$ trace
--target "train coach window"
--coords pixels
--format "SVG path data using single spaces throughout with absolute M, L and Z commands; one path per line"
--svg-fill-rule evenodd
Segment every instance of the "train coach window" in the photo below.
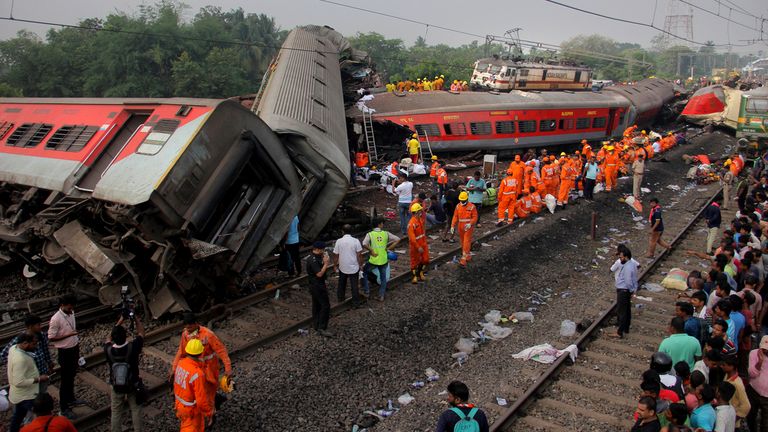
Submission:
M 607 118 L 605 117 L 599 117 L 593 119 L 592 126 L 594 128 L 603 128 L 606 126 L 607 122 Z
M 53 127 L 51 124 L 35 123 L 26 123 L 21 125 L 7 138 L 7 146 L 24 147 L 35 147 L 46 137 Z
M 563 130 L 572 129 L 574 128 L 574 119 L 570 118 L 571 119 L 560 119 L 559 124 L 559 129 Z
M 590 118 L 578 118 L 576 121 L 576 129 L 586 129 L 590 128 L 590 124 L 591 122 Z
M 467 135 L 466 127 L 465 123 L 461 123 L 457 122 L 458 123 L 446 123 L 443 125 L 446 135 Z
M 440 136 L 441 134 L 439 128 L 437 124 L 417 124 L 415 126 L 417 133 L 421 136 L 425 135 L 430 136 Z
M 525 120 L 521 121 L 518 121 L 518 129 L 520 133 L 529 133 L 536 132 L 536 121 L 534 120 Z
M 539 121 L 539 131 L 541 132 L 554 131 L 556 128 L 557 123 L 556 120 L 552 119 L 548 119 L 544 120 Z
M 473 122 L 469 124 L 472 135 L 491 135 L 491 122 Z
M 511 134 L 515 132 L 515 128 L 514 121 L 496 121 L 495 126 L 496 134 Z
M 157 154 L 179 126 L 180 122 L 179 120 L 163 119 L 157 122 L 136 151 L 139 154 L 152 155 Z
M 764 99 L 748 98 L 747 103 L 745 108 L 747 112 L 751 113 L 764 114 L 768 113 L 768 99 Z
M 65 125 L 56 130 L 46 144 L 46 149 L 61 151 L 77 152 L 82 149 L 99 129 L 99 126 L 75 125 Z
M 529 70 L 527 69 L 521 69 L 519 72 L 519 76 L 522 77 L 527 77 L 529 73 Z

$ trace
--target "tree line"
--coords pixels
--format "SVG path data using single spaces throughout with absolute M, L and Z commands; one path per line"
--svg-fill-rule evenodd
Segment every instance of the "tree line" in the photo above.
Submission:
M 169 97 L 178 96 L 219 98 L 256 92 L 266 69 L 288 32 L 279 28 L 274 19 L 263 14 L 246 13 L 240 8 L 226 11 L 212 5 L 202 8 L 190 19 L 185 19 L 186 6 L 173 0 L 162 0 L 154 5 L 139 7 L 135 13 L 116 12 L 103 18 L 91 18 L 80 21 L 79 26 L 49 30 L 44 39 L 29 31 L 20 31 L 15 38 L 0 41 L 0 96 L 55 97 Z M 708 45 L 696 50 L 683 46 L 664 47 L 661 38 L 655 38 L 650 49 L 595 34 L 578 36 L 563 42 L 560 57 L 583 63 L 595 70 L 594 78 L 621 81 L 636 80 L 653 75 L 666 78 L 686 77 L 693 67 L 695 76 L 709 75 L 714 68 L 742 66 L 756 57 L 715 52 L 714 46 Z M 459 46 L 429 45 L 421 37 L 410 47 L 403 40 L 369 32 L 349 37 L 352 46 L 368 52 L 384 80 L 388 81 L 445 76 L 446 81 L 469 80 L 475 60 L 508 49 L 500 44 L 486 46 L 476 41 Z M 612 56 L 608 59 L 584 55 L 585 50 Z

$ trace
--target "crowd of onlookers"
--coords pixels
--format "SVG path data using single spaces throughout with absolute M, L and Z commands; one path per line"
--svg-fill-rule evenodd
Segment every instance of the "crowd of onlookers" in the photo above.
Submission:
M 708 271 L 690 271 L 687 280 L 687 291 L 679 295 L 675 307 L 675 315 L 669 322 L 669 336 L 662 341 L 652 358 L 650 368 L 642 376 L 639 399 L 633 431 L 768 431 L 768 303 L 766 299 L 765 277 L 768 272 L 768 202 L 768 177 L 762 176 L 763 159 L 758 159 L 753 170 L 740 180 L 736 198 L 739 210 L 728 226 L 724 226 L 720 203 L 714 202 L 704 212 L 708 230 L 705 252 L 691 251 L 687 253 L 712 261 Z

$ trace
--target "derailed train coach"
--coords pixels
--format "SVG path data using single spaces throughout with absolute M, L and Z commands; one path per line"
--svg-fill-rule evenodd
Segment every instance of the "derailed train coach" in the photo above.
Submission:
M 38 289 L 55 284 L 98 298 L 105 304 L 118 304 L 123 286 L 155 317 L 171 312 L 200 309 L 237 290 L 242 276 L 256 268 L 277 247 L 293 217 L 301 211 L 310 216 L 301 223 L 306 239 L 321 230 L 346 191 L 349 164 L 340 80 L 339 65 L 340 37 L 328 28 L 298 28 L 289 35 L 287 44 L 302 35 L 307 57 L 321 54 L 328 84 L 321 89 L 322 112 L 312 107 L 317 94 L 306 91 L 310 81 L 296 83 L 289 80 L 308 59 L 294 57 L 294 50 L 281 50 L 274 76 L 262 87 L 263 115 L 271 125 L 234 101 L 198 99 L 0 99 L 0 264 L 18 262 L 31 289 Z M 286 68 L 285 77 L 279 78 L 280 68 Z

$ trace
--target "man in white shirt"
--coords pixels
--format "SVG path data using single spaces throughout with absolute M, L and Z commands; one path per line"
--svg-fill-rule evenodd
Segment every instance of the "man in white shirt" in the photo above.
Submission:
M 736 415 L 735 409 L 730 403 L 736 391 L 736 389 L 734 385 L 727 381 L 722 381 L 717 388 L 717 405 L 715 409 L 716 413 L 716 418 L 714 432 L 734 432 L 735 430 L 737 416 Z
M 407 234 L 407 228 L 410 217 L 410 206 L 413 200 L 413 183 L 408 180 L 407 174 L 400 174 L 399 184 L 394 188 L 394 193 L 398 198 L 398 210 L 400 218 L 400 227 L 402 236 Z
M 65 295 L 60 301 L 60 309 L 52 316 L 49 324 L 48 335 L 49 342 L 58 350 L 58 362 L 60 366 L 61 379 L 59 392 L 62 414 L 71 420 L 75 418 L 72 407 L 76 405 L 81 405 L 85 402 L 75 398 L 74 385 L 80 356 L 79 349 L 79 339 L 75 320 L 74 307 L 77 298 L 73 295 Z
M 618 246 L 617 259 L 613 264 L 610 269 L 615 278 L 615 286 L 617 294 L 617 309 L 618 325 L 615 333 L 610 333 L 609 336 L 619 338 L 623 338 L 624 334 L 629 332 L 631 319 L 631 297 L 637 290 L 637 271 L 638 265 L 637 261 L 632 258 L 632 254 L 628 247 L 622 244 Z
M 334 270 L 339 273 L 339 280 L 337 288 L 337 299 L 339 303 L 343 302 L 346 297 L 346 289 L 348 279 L 351 287 L 353 306 L 358 307 L 360 303 L 358 284 L 360 268 L 363 262 L 362 250 L 362 246 L 359 240 L 351 236 L 352 227 L 346 223 L 342 228 L 343 237 L 336 241 L 333 252 L 334 256 Z

